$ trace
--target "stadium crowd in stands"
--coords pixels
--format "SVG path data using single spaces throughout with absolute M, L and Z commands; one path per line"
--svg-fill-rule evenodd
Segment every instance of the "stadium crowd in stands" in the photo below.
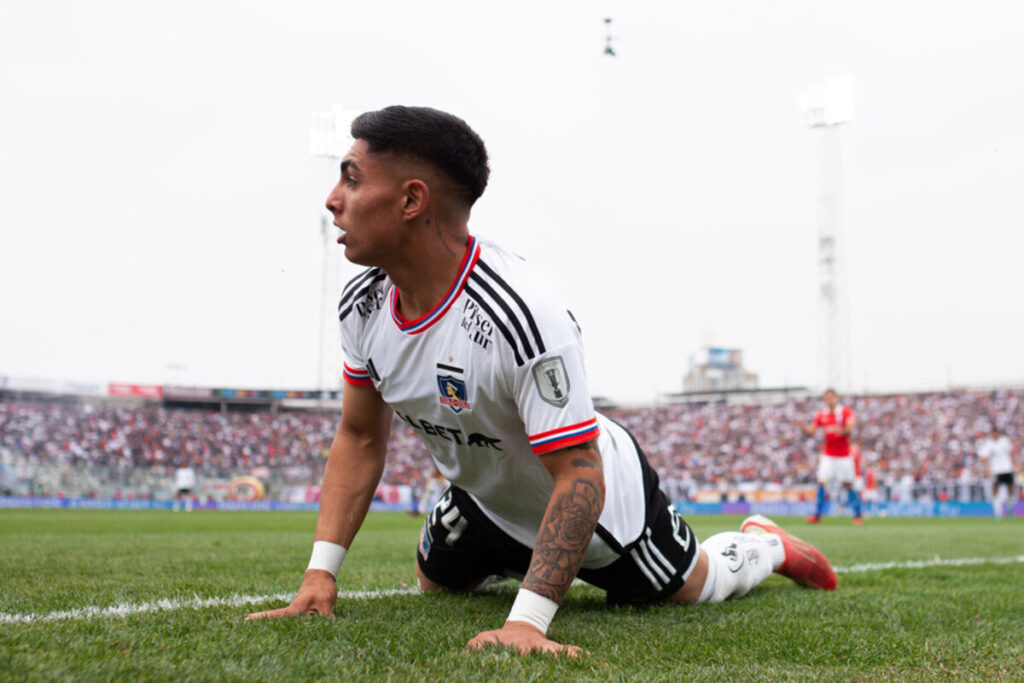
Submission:
M 318 482 L 338 421 L 335 413 L 284 411 L 275 413 L 163 408 L 157 405 L 1 400 L 0 405 L 0 454 L 6 480 L 27 479 L 42 466 L 117 471 L 126 487 L 169 477 L 179 462 L 188 461 L 204 477 L 229 477 L 263 467 L 279 480 Z M 746 483 L 798 486 L 813 482 L 819 443 L 793 426 L 793 419 L 805 419 L 821 406 L 817 397 L 770 405 L 682 404 L 605 411 L 635 434 L 674 499 L 691 498 L 699 488 L 726 488 Z M 1024 437 L 1024 388 L 994 391 L 860 396 L 848 399 L 859 420 L 855 436 L 861 443 L 866 467 L 875 468 L 883 497 L 908 499 L 945 490 L 950 497 L 982 496 L 984 469 L 977 456 L 977 443 L 995 423 L 1018 445 Z M 408 425 L 396 418 L 383 482 L 421 488 L 431 471 L 428 452 Z M 51 493 L 59 484 L 53 476 L 36 483 L 34 493 Z

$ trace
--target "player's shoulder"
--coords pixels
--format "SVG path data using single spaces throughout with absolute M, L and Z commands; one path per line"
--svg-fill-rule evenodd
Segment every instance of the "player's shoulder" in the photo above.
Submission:
M 477 264 L 478 268 L 492 280 L 496 282 L 504 281 L 528 292 L 534 287 L 530 286 L 536 282 L 536 272 L 526 259 L 495 242 L 478 236 L 477 241 L 480 246 L 480 254 Z
M 578 329 L 562 299 L 540 274 L 522 258 L 493 242 L 480 239 L 481 253 L 466 285 L 466 293 L 495 324 L 505 339 L 513 344 L 520 356 L 526 359 L 542 354 L 548 349 L 566 343 L 569 334 L 575 334 Z
M 565 310 L 561 296 L 542 274 L 525 259 L 518 255 L 491 241 L 480 239 L 481 251 L 479 259 L 469 281 L 489 294 L 493 292 L 522 306 L 528 307 L 539 315 L 545 315 L 553 311 L 563 314 Z
M 371 267 L 364 270 L 352 279 L 344 286 L 337 310 L 339 321 L 343 323 L 347 321 L 365 320 L 384 307 L 388 289 L 392 284 L 384 271 L 378 267 Z

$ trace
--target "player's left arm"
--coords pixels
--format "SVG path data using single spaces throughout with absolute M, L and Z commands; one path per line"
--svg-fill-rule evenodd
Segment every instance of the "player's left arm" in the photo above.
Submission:
M 839 431 L 840 435 L 850 435 L 856 425 L 856 422 L 854 414 L 851 409 L 846 418 L 844 419 L 839 427 Z
M 492 645 L 518 650 L 523 653 L 537 651 L 576 656 L 582 653 L 579 647 L 561 644 L 547 638 L 545 631 L 533 623 L 536 616 L 541 621 L 549 619 L 564 597 L 582 564 L 585 553 L 597 526 L 604 502 L 605 490 L 602 463 L 596 439 L 539 456 L 552 477 L 553 489 L 535 544 L 529 569 L 523 580 L 519 596 L 508 619 L 501 629 L 481 633 L 468 642 L 467 648 L 477 649 Z
M 554 487 L 536 542 L 529 570 L 521 586 L 558 603 L 562 600 L 581 566 L 585 552 L 595 531 L 603 508 L 605 491 L 602 463 L 596 439 L 588 442 L 539 456 L 552 477 Z

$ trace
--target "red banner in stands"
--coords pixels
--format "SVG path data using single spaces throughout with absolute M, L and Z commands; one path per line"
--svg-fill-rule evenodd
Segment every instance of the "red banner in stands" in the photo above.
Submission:
M 112 396 L 127 397 L 154 398 L 161 398 L 162 394 L 162 387 L 158 385 L 145 385 L 114 383 L 108 384 L 108 395 Z

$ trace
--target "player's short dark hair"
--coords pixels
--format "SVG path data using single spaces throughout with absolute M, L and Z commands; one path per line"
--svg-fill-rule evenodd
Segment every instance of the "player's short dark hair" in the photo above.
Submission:
M 398 105 L 364 113 L 353 120 L 351 127 L 352 138 L 366 141 L 370 153 L 387 152 L 415 157 L 429 162 L 445 173 L 457 185 L 460 196 L 470 207 L 484 193 L 489 177 L 488 155 L 483 140 L 461 119 L 451 114 L 427 107 L 410 107 Z

